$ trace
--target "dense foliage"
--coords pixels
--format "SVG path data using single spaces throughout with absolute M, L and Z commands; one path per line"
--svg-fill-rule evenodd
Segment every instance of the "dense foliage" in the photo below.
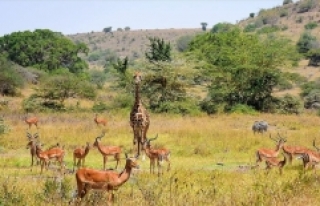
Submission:
M 31 66 L 42 70 L 49 71 L 61 68 L 67 68 L 71 72 L 76 73 L 82 71 L 88 67 L 87 63 L 78 56 L 79 53 L 88 53 L 88 48 L 84 43 L 75 44 L 69 39 L 65 37 L 60 33 L 54 32 L 47 29 L 37 29 L 33 32 L 28 31 L 20 32 L 14 32 L 9 35 L 6 35 L 0 38 L 0 53 L 7 53 L 8 59 L 22 66 L 26 67 Z
M 5 57 L 0 55 L 0 93 L 2 96 L 7 95 L 13 96 L 14 95 L 17 93 L 17 89 L 22 87 L 23 85 L 23 80 L 21 76 L 17 71 L 14 64 L 6 59 Z
M 279 68 L 285 65 L 289 67 L 296 55 L 295 50 L 288 40 L 271 37 L 262 38 L 255 34 L 242 33 L 239 29 L 234 29 L 227 32 L 213 33 L 208 33 L 198 36 L 191 42 L 188 54 L 198 62 L 198 68 L 202 69 L 203 78 L 209 80 L 209 92 L 208 96 L 202 105 L 206 111 L 214 112 L 218 109 L 217 107 L 222 106 L 224 110 L 229 110 L 233 105 L 242 104 L 252 106 L 254 109 L 266 111 L 272 102 L 272 92 L 281 82 L 279 81 L 285 77 L 284 73 Z

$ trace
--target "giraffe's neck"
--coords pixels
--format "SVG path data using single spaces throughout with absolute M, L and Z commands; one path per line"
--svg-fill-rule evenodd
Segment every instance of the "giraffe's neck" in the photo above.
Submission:
M 139 93 L 140 88 L 140 84 L 136 84 L 135 87 L 135 103 L 133 104 L 137 105 L 141 103 L 140 92 Z

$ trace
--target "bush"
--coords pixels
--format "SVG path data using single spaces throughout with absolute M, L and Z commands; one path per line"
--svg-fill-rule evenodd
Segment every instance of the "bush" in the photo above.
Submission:
M 258 34 L 265 34 L 275 32 L 280 31 L 280 28 L 279 27 L 274 25 L 275 26 L 266 26 L 262 28 L 257 31 Z
M 154 111 L 154 112 L 161 113 L 169 113 L 187 115 L 185 114 L 192 115 L 196 115 L 200 114 L 200 112 L 199 108 L 196 104 L 196 103 L 190 100 L 188 101 L 181 101 L 169 102 L 165 102 L 159 105 Z
M 252 24 L 249 24 L 245 27 L 243 31 L 246 32 L 254 32 L 256 29 L 257 28 L 256 25 L 251 23 Z
M 250 106 L 241 104 L 237 104 L 233 106 L 232 106 L 229 111 L 229 113 L 245 114 L 250 114 L 252 115 L 257 113 L 257 111 L 253 108 Z
M 309 0 L 305 1 L 301 2 L 301 3 L 297 12 L 300 13 L 308 12 L 309 10 L 313 8 L 314 4 L 313 0 Z
M 288 10 L 284 9 L 280 11 L 280 17 L 283 17 L 288 16 Z
M 193 37 L 194 36 L 188 35 L 184 36 L 181 36 L 181 37 L 177 39 L 176 44 L 176 46 L 179 52 L 183 52 L 187 50 L 190 42 L 192 41 Z
M 317 26 L 317 22 L 310 22 L 303 27 L 306 29 L 311 29 L 309 30 L 316 28 Z
M 301 110 L 302 106 L 302 104 L 301 100 L 297 97 L 287 94 L 283 97 L 277 98 L 277 112 L 283 114 L 299 114 Z
M 254 18 L 255 14 L 256 13 L 251 13 L 248 15 L 252 18 Z
M 94 103 L 94 104 L 92 108 L 92 111 L 97 112 L 102 112 L 108 110 L 109 108 L 105 103 L 98 101 L 100 102 Z
M 293 0 L 285 0 L 283 1 L 283 5 L 289 4 L 294 2 L 293 1 Z

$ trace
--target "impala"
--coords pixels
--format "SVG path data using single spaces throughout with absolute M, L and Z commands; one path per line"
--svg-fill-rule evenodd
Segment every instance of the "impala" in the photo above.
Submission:
M 263 149 L 265 148 L 260 149 L 256 152 L 256 156 L 257 158 L 256 163 L 260 162 L 268 158 L 273 158 L 277 157 L 280 151 L 284 145 L 284 144 L 286 141 L 286 139 L 281 137 L 280 139 L 273 139 L 270 133 L 270 138 L 275 141 L 277 141 L 277 144 L 275 149 Z
M 289 163 L 292 164 L 293 157 L 299 155 L 306 153 L 311 150 L 303 146 L 290 146 L 284 145 L 282 149 L 283 149 L 283 152 L 287 155 L 289 159 Z
M 24 121 L 28 124 L 29 128 L 30 129 L 32 125 L 35 125 L 37 129 L 38 127 L 38 118 L 34 116 L 35 117 L 29 117 L 25 116 L 24 119 Z
M 163 172 L 161 166 L 163 160 L 167 161 L 168 165 L 167 170 L 168 172 L 170 169 L 171 164 L 169 159 L 170 155 L 170 151 L 169 150 L 164 148 L 156 149 L 151 148 L 151 141 L 156 140 L 158 136 L 157 134 L 156 137 L 149 139 L 147 138 L 143 143 L 143 149 L 144 149 L 147 156 L 149 157 L 150 161 L 150 173 L 154 173 L 155 162 L 157 161 L 158 173 L 159 176 L 161 172 L 162 174 Z
M 279 168 L 279 172 L 281 176 L 282 174 L 282 170 L 285 165 L 287 161 L 287 159 L 285 155 L 283 155 L 284 157 L 284 159 L 282 160 L 277 159 L 276 157 L 266 158 L 265 163 L 266 161 L 266 169 L 269 170 L 274 167 L 278 167 Z
M 98 148 L 99 151 L 103 157 L 103 170 L 105 170 L 106 162 L 107 162 L 108 156 L 114 156 L 115 159 L 117 163 L 115 168 L 116 170 L 120 161 L 121 148 L 118 146 L 104 146 L 100 144 L 101 139 L 105 134 L 105 132 L 102 132 L 102 134 L 96 138 L 94 143 L 93 146 Z
M 98 114 L 95 114 L 94 122 L 95 122 L 97 126 L 101 125 L 106 126 L 107 124 L 107 120 L 105 120 L 105 119 L 100 117 L 99 119 Z
M 31 159 L 31 166 L 35 165 L 34 164 L 34 160 L 36 160 L 36 164 L 38 165 L 39 164 L 39 160 L 36 154 L 36 146 L 38 139 L 38 133 L 36 133 L 33 135 L 31 135 L 28 131 L 27 133 L 28 141 L 29 141 L 27 145 L 27 149 L 30 149 Z
M 90 144 L 88 141 L 85 148 L 76 148 L 73 152 L 73 158 L 74 162 L 73 166 L 73 170 L 74 172 L 74 168 L 76 164 L 76 161 L 78 158 L 77 167 L 80 167 L 84 165 L 85 163 L 85 159 L 88 153 L 89 153 L 90 148 Z
M 47 170 L 51 159 L 54 159 L 59 162 L 61 173 L 62 171 L 62 165 L 65 153 L 65 151 L 59 147 L 54 147 L 54 148 L 43 151 L 42 150 L 39 144 L 37 144 L 36 147 L 36 154 L 39 159 L 40 159 L 41 171 L 41 175 L 43 171 L 43 169 L 45 166 Z
M 317 150 L 318 151 L 314 151 L 310 150 L 305 153 L 301 155 L 302 161 L 303 159 L 303 165 L 305 171 L 308 167 L 308 166 L 312 166 L 314 169 L 314 170 L 316 174 L 316 170 L 315 166 L 320 163 L 320 150 L 316 145 L 315 140 L 313 140 L 313 145 Z
M 125 154 L 126 162 L 124 170 L 120 173 L 111 170 L 105 171 L 98 170 L 86 168 L 81 168 L 77 171 L 75 176 L 77 184 L 77 199 L 83 199 L 90 189 L 105 190 L 109 193 L 108 198 L 108 205 L 112 203 L 114 199 L 114 194 L 110 191 L 116 190 L 127 181 L 130 177 L 133 168 L 139 168 L 137 161 L 138 156 L 132 158 L 128 158 L 127 154 Z

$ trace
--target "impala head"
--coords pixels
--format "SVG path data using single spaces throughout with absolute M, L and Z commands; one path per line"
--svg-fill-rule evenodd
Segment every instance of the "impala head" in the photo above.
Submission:
M 101 141 L 101 138 L 104 137 L 105 133 L 105 130 L 103 130 L 101 135 L 100 135 L 97 137 L 96 138 L 94 143 L 93 146 L 96 147 L 98 146 L 98 142 Z M 87 145 L 89 144 L 88 142 Z
M 139 166 L 137 162 L 139 156 L 138 154 L 134 157 L 128 157 L 127 153 L 125 153 L 126 161 L 126 166 L 127 166 L 131 168 L 137 168 L 138 170 Z
M 153 138 L 148 138 L 150 139 L 146 138 L 146 140 L 142 142 L 143 148 L 144 150 L 146 147 L 150 147 L 151 145 L 151 141 L 153 141 L 157 139 L 158 138 L 158 134 Z
M 33 145 L 36 140 L 37 142 L 38 134 L 39 133 L 36 133 L 33 135 L 28 132 L 27 131 L 27 135 L 28 141 L 29 141 L 27 145 L 27 149 L 28 149 Z
M 270 139 L 271 139 L 276 142 L 277 142 L 277 145 L 278 143 L 281 148 L 287 140 L 286 139 L 286 138 L 280 136 L 279 132 L 278 134 L 278 138 L 272 138 L 270 133 L 270 137 L 269 135 Z
M 142 80 L 142 76 L 140 72 L 136 72 L 133 77 L 134 81 L 135 84 L 139 84 Z

